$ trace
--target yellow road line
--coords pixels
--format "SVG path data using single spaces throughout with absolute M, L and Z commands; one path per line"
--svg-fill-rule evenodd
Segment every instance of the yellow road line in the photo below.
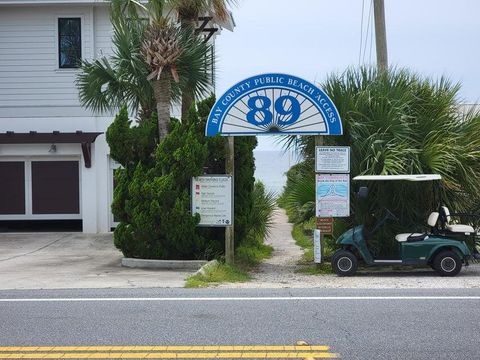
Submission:
M 269 346 L 255 345 L 253 346 L 42 346 L 34 347 L 30 346 L 18 347 L 0 347 L 0 352 L 16 352 L 20 351 L 29 352 L 41 351 L 45 352 L 50 351 L 119 351 L 329 351 L 329 346 L 275 346 Z
M 100 353 L 46 353 L 36 352 L 34 353 L 6 353 L 0 354 L 0 359 L 118 359 L 122 358 L 131 359 L 223 359 L 242 359 L 240 358 L 248 359 L 271 358 L 280 359 L 297 358 L 338 358 L 337 354 L 325 352 L 235 352 L 188 353 Z

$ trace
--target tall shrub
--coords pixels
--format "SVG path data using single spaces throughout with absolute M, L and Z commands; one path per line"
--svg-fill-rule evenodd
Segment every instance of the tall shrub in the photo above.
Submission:
M 225 171 L 225 138 L 219 137 L 208 138 L 204 136 L 205 123 L 215 99 L 212 97 L 197 104 L 198 112 L 193 106 L 186 119 L 181 122 L 172 120 L 170 134 L 160 144 L 156 145 L 157 128 L 155 113 L 150 119 L 133 126 L 124 107 L 107 131 L 107 140 L 111 149 L 111 156 L 124 167 L 115 173 L 116 187 L 112 210 L 116 219 L 121 221 L 114 234 L 115 244 L 126 256 L 146 258 L 172 258 L 187 259 L 216 257 L 223 253 L 224 245 L 224 228 L 197 227 L 199 218 L 190 214 L 190 178 L 205 173 L 222 175 Z M 256 139 L 249 137 L 235 138 L 235 171 L 234 194 L 235 238 L 237 247 L 248 237 L 249 230 L 258 225 L 260 220 L 254 210 L 254 172 L 255 168 L 253 150 L 256 145 Z
M 130 161 L 129 140 L 135 138 L 133 134 L 149 134 L 140 130 L 143 125 L 125 128 L 127 113 L 123 110 L 117 117 L 108 132 L 108 140 L 114 150 L 118 147 L 118 151 L 111 154 L 125 167 L 116 173 L 117 184 L 113 206 L 114 215 L 121 220 L 114 233 L 115 245 L 128 257 L 167 259 L 188 259 L 203 256 L 213 244 L 197 232 L 198 215 L 192 216 L 190 210 L 190 178 L 202 174 L 207 154 L 206 145 L 201 142 L 197 129 L 197 119 L 194 113 L 182 123 L 173 120 L 170 134 L 160 143 L 153 153 L 139 151 L 137 161 Z M 125 151 L 122 150 L 122 143 L 125 147 Z

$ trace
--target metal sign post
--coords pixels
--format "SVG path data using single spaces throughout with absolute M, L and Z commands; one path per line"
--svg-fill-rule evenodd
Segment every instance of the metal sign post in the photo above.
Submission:
M 225 231 L 225 260 L 227 264 L 234 264 L 234 226 L 233 221 L 230 226 L 226 226 Z M 226 160 L 225 164 L 226 174 L 231 176 L 234 180 L 234 138 L 228 135 L 226 145 Z
M 324 241 L 324 235 L 323 231 L 319 231 L 322 229 L 320 229 L 317 224 L 317 230 L 315 230 L 315 232 L 314 237 L 318 236 L 319 250 L 320 253 L 317 260 L 317 256 L 315 256 L 315 263 L 316 263 L 320 264 L 322 260 L 323 256 L 323 251 L 324 247 L 322 246 Z M 315 145 L 316 149 L 324 144 L 322 136 L 315 136 Z M 314 245 L 316 241 L 316 238 L 314 238 Z M 317 214 L 317 220 L 319 219 Z M 316 184 L 315 187 L 316 189 Z

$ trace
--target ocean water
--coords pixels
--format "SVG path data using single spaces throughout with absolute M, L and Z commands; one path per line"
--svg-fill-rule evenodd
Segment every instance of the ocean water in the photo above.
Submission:
M 262 181 L 265 185 L 266 189 L 280 195 L 286 182 L 286 173 L 288 169 L 299 161 L 297 156 L 292 152 L 276 151 L 270 151 L 254 150 L 255 162 L 255 179 Z

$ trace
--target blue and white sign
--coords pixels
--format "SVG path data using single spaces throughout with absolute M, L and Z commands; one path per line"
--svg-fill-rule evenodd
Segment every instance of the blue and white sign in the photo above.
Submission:
M 350 174 L 316 174 L 316 217 L 350 217 Z
M 342 135 L 343 131 L 340 116 L 335 106 L 331 100 L 320 88 L 305 80 L 291 75 L 271 73 L 254 76 L 236 84 L 223 94 L 214 105 L 210 113 L 206 127 L 206 136 L 213 136 L 220 134 L 224 136 L 234 136 L 278 134 L 297 135 Z

